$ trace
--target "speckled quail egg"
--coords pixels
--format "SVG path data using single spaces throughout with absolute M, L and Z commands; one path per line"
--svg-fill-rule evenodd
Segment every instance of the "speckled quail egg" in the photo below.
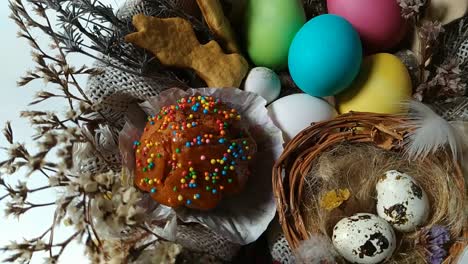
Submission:
M 399 172 L 395 170 L 391 170 L 386 172 L 384 176 L 379 180 L 376 186 L 377 196 L 377 211 L 378 215 L 387 221 L 397 230 L 403 232 L 408 232 L 415 231 L 417 227 L 421 225 L 427 220 L 429 213 L 429 201 L 426 193 L 416 182 L 412 177 L 404 173 Z
M 396 239 L 395 234 L 390 224 L 383 219 L 373 214 L 359 213 L 349 217 L 345 218 L 339 221 L 334 227 L 332 240 L 335 247 L 342 257 L 352 263 L 365 264 L 373 264 L 382 262 L 389 259 L 392 255 L 396 247 Z

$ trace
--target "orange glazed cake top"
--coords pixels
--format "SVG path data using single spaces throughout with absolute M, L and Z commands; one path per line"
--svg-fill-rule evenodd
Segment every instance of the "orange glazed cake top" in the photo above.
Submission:
M 152 198 L 159 203 L 172 207 L 185 206 L 191 208 L 205 210 L 215 208 L 224 195 L 230 195 L 238 193 L 242 190 L 249 174 L 248 164 L 256 150 L 256 144 L 249 134 L 240 114 L 234 109 L 229 107 L 219 99 L 208 96 L 192 96 L 179 99 L 176 104 L 163 107 L 157 115 L 148 117 L 148 121 L 140 141 L 134 141 L 136 161 L 135 183 L 138 188 L 151 194 Z

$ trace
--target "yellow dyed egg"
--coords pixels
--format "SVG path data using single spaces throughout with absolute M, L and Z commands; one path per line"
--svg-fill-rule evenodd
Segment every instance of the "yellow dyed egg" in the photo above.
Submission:
M 401 112 L 401 103 L 406 100 L 410 100 L 412 93 L 412 85 L 410 76 L 406 67 L 396 56 L 385 53 L 381 53 L 369 56 L 364 59 L 358 76 L 354 81 L 352 85 L 342 93 L 337 96 L 338 106 L 339 112 L 343 114 L 352 111 L 382 113 L 394 114 Z

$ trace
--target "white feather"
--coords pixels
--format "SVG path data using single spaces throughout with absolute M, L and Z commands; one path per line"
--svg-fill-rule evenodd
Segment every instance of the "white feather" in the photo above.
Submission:
M 405 102 L 404 108 L 409 109 L 410 122 L 403 126 L 413 128 L 414 130 L 405 141 L 407 157 L 413 160 L 425 158 L 430 154 L 434 154 L 438 151 L 448 147 L 450 152 L 451 152 L 454 160 L 461 158 L 462 138 L 451 124 L 437 114 L 428 106 L 422 103 L 415 101 Z
M 338 255 L 333 246 L 329 238 L 321 235 L 314 235 L 307 240 L 303 241 L 296 251 L 296 258 L 299 263 L 318 264 L 323 263 L 335 263 L 335 257 Z

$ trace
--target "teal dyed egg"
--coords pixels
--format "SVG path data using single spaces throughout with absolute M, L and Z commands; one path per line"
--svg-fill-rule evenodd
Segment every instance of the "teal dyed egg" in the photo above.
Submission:
M 321 97 L 334 95 L 346 89 L 353 81 L 359 72 L 363 54 L 361 41 L 357 32 L 348 21 L 341 17 L 335 15 L 325 14 L 314 18 L 307 22 L 298 32 L 295 36 L 290 47 L 288 59 L 289 70 L 292 78 L 298 87 L 309 95 Z

